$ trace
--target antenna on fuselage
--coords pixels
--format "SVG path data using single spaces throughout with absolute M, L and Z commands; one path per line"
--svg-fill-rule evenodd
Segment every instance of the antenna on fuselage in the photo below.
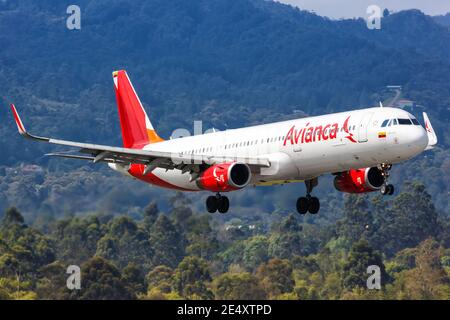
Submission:
M 379 101 L 379 104 L 380 108 L 383 108 L 383 105 L 381 101 Z

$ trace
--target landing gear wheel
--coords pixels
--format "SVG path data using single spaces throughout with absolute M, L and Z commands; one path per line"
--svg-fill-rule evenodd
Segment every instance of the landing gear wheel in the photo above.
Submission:
M 392 184 L 388 184 L 388 179 L 390 175 L 389 171 L 391 170 L 392 166 L 391 164 L 385 163 L 381 163 L 378 167 L 381 172 L 384 179 L 384 182 L 380 189 L 380 193 L 384 196 L 385 195 L 392 195 L 394 192 L 394 187 Z
M 217 211 L 218 207 L 218 198 L 215 196 L 209 196 L 206 201 L 206 206 L 207 210 L 209 213 L 213 213 Z
M 382 185 L 382 186 L 380 190 L 380 193 L 383 195 L 392 195 L 394 192 L 394 186 L 391 184 L 387 184 Z
M 317 214 L 320 208 L 320 203 L 318 198 L 316 197 L 312 197 L 309 199 L 309 203 L 308 210 L 311 214 Z
M 307 210 L 308 212 L 309 203 L 308 199 L 305 197 L 299 197 L 297 200 L 296 207 L 299 214 L 306 214 Z
M 394 191 L 394 186 L 391 184 L 390 184 L 386 187 L 388 187 L 388 195 L 393 195 Z
M 226 213 L 228 211 L 229 207 L 229 199 L 225 196 L 221 196 L 218 201 L 218 211 L 221 213 Z
M 305 180 L 306 192 L 306 197 L 300 197 L 297 199 L 296 206 L 297 210 L 299 214 L 304 214 L 308 212 L 312 214 L 317 214 L 320 208 L 320 204 L 319 199 L 310 195 L 314 187 L 318 185 L 318 178 L 314 178 L 312 179 Z

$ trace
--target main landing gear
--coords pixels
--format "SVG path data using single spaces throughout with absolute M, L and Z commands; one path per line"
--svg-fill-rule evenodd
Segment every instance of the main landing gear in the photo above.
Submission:
M 312 197 L 310 194 L 312 191 L 314 187 L 318 185 L 318 180 L 319 179 L 315 178 L 310 180 L 305 180 L 306 190 L 306 197 L 299 197 L 297 200 L 296 206 L 298 213 L 302 214 L 306 214 L 308 212 L 312 214 L 317 214 L 320 208 L 320 202 L 318 198 L 316 197 Z
M 229 201 L 228 197 L 220 195 L 220 193 L 218 193 L 214 196 L 209 196 L 206 200 L 206 204 L 207 210 L 209 213 L 213 213 L 217 211 L 221 213 L 225 213 L 228 211 L 229 207 Z
M 384 178 L 384 182 L 380 189 L 380 193 L 383 195 L 392 195 L 394 192 L 394 186 L 391 184 L 387 184 L 390 173 L 389 172 L 392 167 L 392 165 L 391 164 L 383 163 L 378 166 L 378 167 L 381 171 L 382 174 Z

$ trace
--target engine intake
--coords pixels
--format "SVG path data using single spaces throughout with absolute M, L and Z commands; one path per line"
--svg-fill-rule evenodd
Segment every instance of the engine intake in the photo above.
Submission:
M 384 178 L 381 171 L 376 167 L 371 167 L 369 168 L 354 169 L 344 172 L 342 172 L 335 177 L 334 181 L 334 185 L 336 189 L 342 192 L 353 193 L 362 193 L 375 191 L 380 189 L 384 182 Z
M 251 171 L 248 165 L 244 163 L 234 162 L 230 162 L 228 163 L 218 164 L 211 166 L 201 173 L 197 180 L 197 184 L 201 189 L 208 190 L 215 192 L 223 192 L 235 190 L 243 188 L 250 182 L 251 176 Z

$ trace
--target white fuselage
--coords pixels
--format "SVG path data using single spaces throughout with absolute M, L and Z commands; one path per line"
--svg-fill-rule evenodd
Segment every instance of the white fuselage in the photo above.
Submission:
M 385 163 L 393 164 L 412 158 L 423 151 L 428 143 L 428 138 L 425 130 L 410 113 L 400 109 L 385 107 L 387 108 L 371 108 L 273 123 L 174 139 L 145 146 L 145 150 L 172 152 L 183 155 L 198 154 L 216 156 L 250 157 L 263 156 L 270 160 L 270 167 L 260 169 L 252 174 L 251 185 L 267 185 L 300 181 L 313 178 L 328 173 L 342 172 L 351 169 L 370 167 Z M 167 170 L 158 168 L 151 172 L 160 179 L 180 188 L 193 191 L 200 190 L 195 181 L 191 181 L 189 172 L 184 173 L 180 170 Z M 381 127 L 384 121 L 389 119 L 414 119 L 415 123 L 396 124 L 392 120 L 390 126 Z M 126 168 L 113 167 L 126 174 Z

